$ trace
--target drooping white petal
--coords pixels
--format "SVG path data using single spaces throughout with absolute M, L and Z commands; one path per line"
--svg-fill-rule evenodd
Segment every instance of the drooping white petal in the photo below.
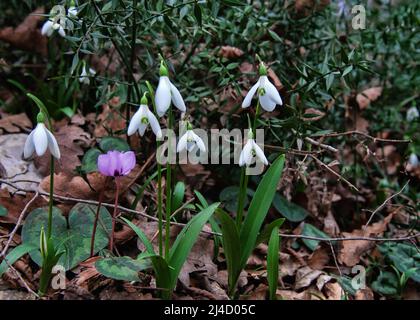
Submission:
M 186 110 L 185 102 L 184 101 L 178 89 L 171 83 L 169 79 L 168 80 L 170 85 L 171 91 L 171 96 L 173 104 L 182 112 L 185 112 Z
M 416 154 L 415 153 L 411 153 L 410 157 L 409 158 L 409 162 L 413 167 L 417 167 L 419 164 L 419 160 Z
M 147 124 L 143 123 L 140 123 L 139 128 L 139 130 L 138 128 L 140 136 L 143 136 L 145 132 L 145 131 L 147 128 Z
M 252 143 L 253 139 L 248 139 L 248 140 L 243 149 L 241 153 L 239 166 L 240 165 L 241 166 L 245 165 L 249 166 L 251 164 L 252 158 L 252 153 L 253 145 Z
M 167 76 L 161 76 L 158 85 L 155 96 L 156 110 L 159 117 L 161 117 L 165 114 L 169 107 L 171 102 L 171 89 L 169 80 Z
M 276 105 L 276 102 L 273 100 L 271 98 L 266 92 L 264 95 L 260 95 L 259 98 L 259 99 L 261 106 L 264 110 L 269 112 L 273 111 Z
M 277 89 L 269 80 L 267 76 L 263 76 L 266 78 L 264 82 L 264 89 L 266 94 L 277 104 L 282 105 L 282 100 L 279 93 Z
M 242 108 L 246 108 L 250 106 L 251 104 L 252 99 L 256 92 L 259 87 L 260 80 L 259 82 L 259 79 L 255 85 L 251 88 L 244 99 L 242 104 Z
M 151 126 L 152 130 L 158 139 L 160 139 L 162 136 L 162 132 L 158 121 L 154 114 L 148 109 L 147 110 L 147 117 Z
M 45 36 L 45 35 L 49 37 L 50 36 L 52 35 L 53 31 L 53 22 L 51 20 L 47 20 L 43 25 L 41 30 L 41 34 Z
M 76 7 L 72 6 L 70 8 L 69 6 L 68 12 L 68 16 L 74 18 L 76 17 L 78 13 L 78 9 Z
M 260 147 L 256 144 L 254 140 L 252 140 L 253 148 L 253 149 L 255 152 L 257 157 L 266 165 L 268 165 L 268 161 L 264 154 L 264 153 Z
M 188 135 L 188 130 L 179 140 L 177 147 L 177 152 L 179 152 L 185 149 L 186 149 L 187 145 Z
M 61 156 L 58 144 L 55 138 L 51 132 L 46 128 L 45 127 L 45 131 L 47 135 L 48 143 L 48 147 L 51 154 L 53 156 L 57 159 L 60 159 L 60 155 Z
M 28 136 L 25 142 L 24 149 L 24 157 L 25 159 L 30 157 L 33 153 L 35 151 L 35 147 L 33 141 L 33 139 L 34 131 L 31 131 L 31 132 Z
M 35 149 L 36 152 L 38 156 L 42 156 L 46 151 L 48 147 L 48 139 L 45 126 L 43 123 L 38 123 L 35 129 L 34 130 L 33 141 Z
M 200 151 L 205 152 L 206 152 L 206 148 L 204 143 L 202 139 L 196 134 L 191 130 L 191 136 L 192 138 L 195 142 Z
M 142 110 L 140 107 L 133 116 L 129 124 L 129 126 L 127 130 L 127 135 L 130 136 L 134 134 L 138 129 L 141 122 L 142 114 Z
M 58 30 L 59 35 L 63 37 L 67 36 L 66 35 L 66 34 L 64 29 L 61 25 Z

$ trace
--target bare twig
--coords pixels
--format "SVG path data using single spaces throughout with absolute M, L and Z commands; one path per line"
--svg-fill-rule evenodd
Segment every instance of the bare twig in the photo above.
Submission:
M 317 237 L 302 235 L 297 235 L 291 234 L 279 233 L 279 235 L 285 238 L 297 238 L 313 240 L 322 241 L 352 241 L 357 240 L 376 241 L 380 242 L 389 241 L 405 241 L 413 239 L 420 237 L 420 233 L 409 235 L 402 237 L 391 238 L 361 237 L 345 237 L 327 238 Z M 87 200 L 56 195 L 52 196 L 56 199 L 64 201 L 85 203 L 90 204 L 97 205 L 99 202 L 92 200 Z M 147 214 L 143 211 L 139 211 L 130 209 L 122 206 L 118 206 L 119 210 L 126 212 L 131 213 L 142 216 L 154 221 L 158 221 L 159 219 L 153 216 Z M 32 190 L 28 190 L 14 186 L 12 183 L 0 179 L 0 183 L 4 183 L 9 185 L 20 191 L 25 192 L 35 192 Z M 201 232 L 205 234 L 212 235 L 221 236 L 220 233 L 210 231 L 202 230 Z M 171 222 L 172 225 L 177 225 L 182 227 L 187 224 L 175 222 Z M 114 207 L 113 204 L 104 203 L 101 205 L 108 207 Z M 49 193 L 39 191 L 39 195 L 49 195 Z
M 349 131 L 338 133 L 332 133 L 321 135 L 321 137 L 335 137 L 349 135 L 360 135 L 372 140 L 375 142 L 394 143 L 409 143 L 412 141 L 407 139 L 402 140 L 394 139 L 389 139 L 379 138 L 371 136 L 368 134 L 355 130 L 351 130 L 353 131 Z
M 409 184 L 410 180 L 408 180 L 402 188 L 401 190 L 387 198 L 382 204 L 373 211 L 369 218 L 364 227 L 365 228 L 369 225 L 375 214 L 381 210 L 387 203 L 395 197 L 402 193 L 402 192 L 406 187 Z
M 20 226 L 21 223 L 28 209 L 32 203 L 36 200 L 39 195 L 39 194 L 37 191 L 30 201 L 28 201 L 28 202 L 23 209 L 14 228 L 10 234 L 9 235 L 8 241 L 7 241 L 5 246 L 0 254 L 0 258 L 5 257 L 8 249 L 13 239 L 15 234 Z
M 339 178 L 337 179 L 344 181 L 348 186 L 352 188 L 356 191 L 359 192 L 358 188 L 356 187 L 350 182 L 338 173 L 336 172 L 327 165 L 320 160 L 315 156 L 312 154 L 307 155 L 314 159 L 317 163 L 326 169 L 337 177 Z
M 23 278 L 21 274 L 11 265 L 6 257 L 4 257 L 4 260 L 8 266 L 12 271 L 17 276 L 24 286 L 28 292 L 32 294 L 38 298 L 39 298 L 39 295 L 33 291 L 27 283 Z
M 305 137 L 305 140 L 311 144 L 315 145 L 332 152 L 337 153 L 338 151 L 339 150 L 329 145 L 325 144 L 324 144 L 309 137 Z
M 338 271 L 339 271 L 340 276 L 342 276 L 342 272 L 339 266 L 336 256 L 333 245 L 331 241 L 329 241 L 329 243 L 331 250 L 333 256 L 334 262 Z

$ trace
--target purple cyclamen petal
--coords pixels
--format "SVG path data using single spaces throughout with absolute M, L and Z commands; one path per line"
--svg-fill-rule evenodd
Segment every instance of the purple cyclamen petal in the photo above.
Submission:
M 120 158 L 122 166 L 122 170 L 120 171 L 122 175 L 126 175 L 129 174 L 134 167 L 136 163 L 136 158 L 134 152 L 130 151 L 123 153 L 120 154 Z
M 106 176 L 117 176 L 126 175 L 135 167 L 136 160 L 134 152 L 130 151 L 125 153 L 117 151 L 108 151 L 107 154 L 100 155 L 98 158 L 98 169 L 100 173 Z
M 101 174 L 107 176 L 111 176 L 110 172 L 109 171 L 109 159 L 108 155 L 104 154 L 100 155 L 99 155 L 98 159 L 97 164 L 98 169 Z

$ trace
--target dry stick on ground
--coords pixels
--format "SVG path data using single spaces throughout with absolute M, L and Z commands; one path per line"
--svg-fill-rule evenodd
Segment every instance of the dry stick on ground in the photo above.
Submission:
M 36 192 L 32 199 L 27 203 L 22 211 L 14 228 L 10 234 L 9 233 L 9 238 L 4 248 L 0 254 L 0 258 L 2 258 L 8 266 L 16 275 L 20 280 L 28 291 L 29 292 L 33 294 L 37 297 L 39 297 L 29 286 L 18 271 L 10 264 L 6 256 L 7 252 L 8 249 L 23 219 L 28 209 L 32 203 L 36 200 L 40 193 Z
M 339 271 L 340 277 L 342 277 L 342 272 L 339 266 L 336 256 L 333 246 L 332 242 L 330 240 L 329 242 L 329 246 L 330 246 L 334 261 L 335 264 L 338 271 Z
M 9 233 L 9 238 L 4 248 L 0 254 L 0 258 L 5 257 L 8 249 L 23 219 L 28 209 L 32 203 L 36 200 L 39 195 L 39 191 L 38 193 L 37 191 L 30 201 L 28 201 L 28 202 L 23 209 L 14 228 L 10 234 Z
M 408 235 L 403 237 L 389 238 L 361 237 L 345 237 L 329 238 L 317 237 L 302 235 L 287 234 L 283 233 L 279 233 L 280 236 L 287 238 L 297 238 L 313 240 L 322 241 L 352 241 L 356 240 L 377 241 L 405 241 L 419 237 L 420 237 L 420 231 L 419 233 Z M 89 204 L 98 205 L 98 201 L 81 199 L 55 195 L 53 197 L 58 200 L 73 202 L 77 202 Z M 158 221 L 159 219 L 153 216 L 148 215 L 143 211 L 139 211 L 127 208 L 122 206 L 118 206 L 119 210 L 126 212 L 131 213 L 142 216 L 154 221 Z M 29 190 L 21 188 L 14 186 L 11 182 L 0 179 L 0 184 L 4 183 L 22 192 L 34 192 L 33 190 Z M 202 230 L 201 232 L 205 234 L 221 236 L 220 233 L 210 231 Z M 175 222 L 171 222 L 171 224 L 183 227 L 187 224 Z M 114 207 L 114 204 L 104 203 L 103 202 L 102 206 L 109 207 Z M 47 192 L 39 191 L 39 195 L 50 195 Z
M 318 136 L 321 137 L 336 137 L 348 135 L 360 135 L 372 140 L 375 142 L 394 143 L 409 143 L 413 141 L 409 140 L 405 140 L 407 139 L 401 140 L 395 139 L 391 139 L 377 138 L 363 132 L 362 132 L 355 130 L 351 130 L 353 131 L 348 131 L 340 133 L 331 133 Z
M 309 137 L 305 137 L 305 140 L 311 144 L 327 150 L 332 152 L 337 153 L 338 151 L 339 150 L 329 145 L 325 144 L 324 144 L 313 139 Z
M 369 218 L 364 227 L 364 230 L 369 225 L 375 214 L 381 210 L 390 200 L 402 193 L 402 192 L 406 187 L 409 184 L 410 180 L 408 180 L 402 188 L 401 190 L 387 198 L 382 204 L 373 211 Z
M 309 156 L 313 159 L 320 165 L 339 178 L 339 180 L 341 180 L 345 182 L 348 186 L 352 188 L 356 191 L 359 192 L 358 188 L 356 187 L 346 179 L 327 165 L 320 160 L 312 154 L 307 155 Z

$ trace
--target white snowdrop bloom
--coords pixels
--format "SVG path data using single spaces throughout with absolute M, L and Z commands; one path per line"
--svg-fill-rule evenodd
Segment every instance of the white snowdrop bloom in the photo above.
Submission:
M 56 140 L 52 133 L 47 129 L 43 122 L 38 122 L 36 127 L 29 135 L 25 143 L 24 148 L 24 158 L 29 158 L 35 151 L 38 156 L 42 156 L 46 152 L 47 148 L 56 159 L 60 159 L 60 151 Z M 38 115 L 38 119 L 40 118 Z
M 411 153 L 410 157 L 409 158 L 409 162 L 411 166 L 416 167 L 419 165 L 419 160 L 416 154 L 415 153 Z
M 277 104 L 282 105 L 282 100 L 279 93 L 276 88 L 269 80 L 267 76 L 267 71 L 265 66 L 261 63 L 259 70 L 260 77 L 256 84 L 251 88 L 245 97 L 242 104 L 242 108 L 246 108 L 250 106 L 253 97 L 257 92 L 259 99 L 259 101 L 263 109 L 269 112 L 273 111 Z
M 63 27 L 58 23 L 56 23 L 51 20 L 47 20 L 43 25 L 41 30 L 41 34 L 45 36 L 49 37 L 53 34 L 54 30 L 58 30 L 58 33 L 61 35 L 59 36 L 65 37 L 66 35 Z
M 185 112 L 186 108 L 185 103 L 179 91 L 171 82 L 168 77 L 168 72 L 166 68 L 161 61 L 160 72 L 160 76 L 158 85 L 155 96 L 156 110 L 159 117 L 162 117 L 166 112 L 169 109 L 171 101 L 181 112 Z
M 248 140 L 243 149 L 241 152 L 239 160 L 239 166 L 245 166 L 243 165 L 249 166 L 252 164 L 254 156 L 255 157 L 262 161 L 265 165 L 269 165 L 266 157 L 265 156 L 263 151 L 258 145 L 253 138 L 248 138 Z
M 206 148 L 204 143 L 202 139 L 193 131 L 191 125 L 187 125 L 187 130 L 185 134 L 180 138 L 177 147 L 177 152 L 181 152 L 182 150 L 186 150 L 190 153 L 194 148 L 196 144 L 198 148 L 201 152 L 206 152 Z
M 90 83 L 90 77 L 94 76 L 96 73 L 96 71 L 95 70 L 91 68 L 87 69 L 86 66 L 87 65 L 84 65 L 81 73 L 79 78 L 79 82 L 84 84 L 89 85 Z
M 68 16 L 72 18 L 76 18 L 76 17 L 78 13 L 78 9 L 74 6 L 70 6 L 67 12 Z
M 411 122 L 420 117 L 419 112 L 416 106 L 413 106 L 408 109 L 406 116 L 407 121 Z
M 133 116 L 131 120 L 128 128 L 127 133 L 130 137 L 132 135 L 138 130 L 140 136 L 143 136 L 149 124 L 157 138 L 160 139 L 162 136 L 162 132 L 158 121 L 154 114 L 149 110 L 148 106 L 144 102 L 142 97 L 142 102 L 137 112 Z

